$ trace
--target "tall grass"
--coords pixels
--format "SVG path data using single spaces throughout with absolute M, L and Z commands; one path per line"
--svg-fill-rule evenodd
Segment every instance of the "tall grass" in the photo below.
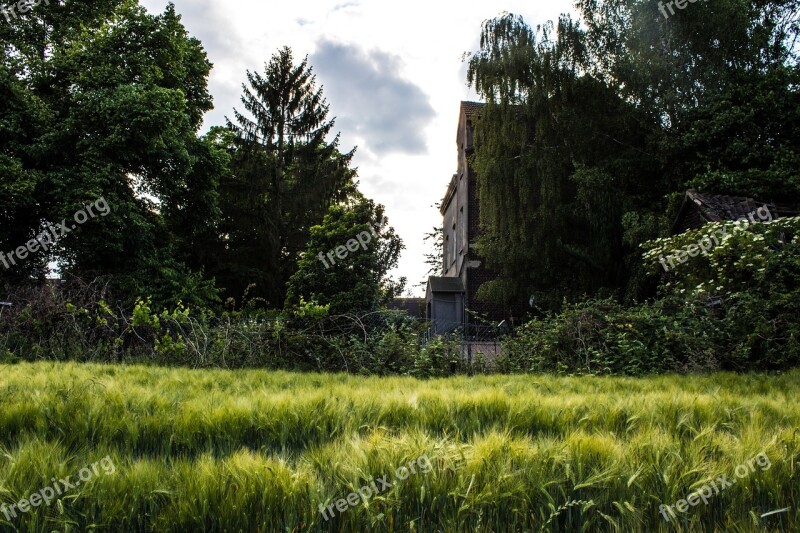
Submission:
M 800 455 L 800 371 L 777 376 L 756 375 L 664 376 L 649 378 L 578 378 L 535 376 L 483 376 L 421 381 L 405 377 L 379 378 L 258 371 L 197 370 L 49 363 L 0 366 L 0 503 L 12 504 L 49 484 L 50 478 L 69 475 L 110 454 L 117 472 L 98 477 L 63 496 L 61 501 L 6 520 L 0 513 L 0 529 L 15 531 L 432 531 L 796 531 L 800 487 L 797 466 Z M 318 509 L 395 470 L 424 454 L 431 459 L 433 470 L 398 481 L 392 488 L 325 521 Z M 772 467 L 755 470 L 721 493 L 667 523 L 659 513 L 659 504 L 672 505 L 721 474 L 735 479 L 734 470 L 764 451 Z M 761 518 L 760 514 L 788 507 L 789 511 Z

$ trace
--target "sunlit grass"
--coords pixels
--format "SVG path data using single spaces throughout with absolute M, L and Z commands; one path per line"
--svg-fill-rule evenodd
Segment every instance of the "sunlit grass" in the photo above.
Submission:
M 642 379 L 527 376 L 460 377 L 430 381 L 258 371 L 234 371 L 39 363 L 0 366 L 0 503 L 12 504 L 47 485 L 51 478 L 70 475 L 107 454 L 115 461 L 116 473 L 98 477 L 62 497 L 61 501 L 6 520 L 0 513 L 0 529 L 27 531 L 302 531 L 797 531 L 800 445 L 800 371 L 778 376 L 721 374 L 710 376 L 662 376 Z M 772 467 L 756 470 L 704 504 L 692 507 L 667 524 L 658 513 L 659 504 L 671 505 L 720 475 L 734 476 L 734 470 L 764 451 Z M 395 482 L 392 488 L 325 521 L 317 508 L 329 505 L 425 454 L 434 468 Z M 789 511 L 761 519 L 762 513 L 788 507 Z

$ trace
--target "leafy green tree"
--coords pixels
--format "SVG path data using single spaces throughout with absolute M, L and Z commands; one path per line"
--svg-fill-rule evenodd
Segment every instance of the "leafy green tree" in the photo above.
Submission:
M 212 107 L 206 80 L 211 67 L 198 40 L 189 37 L 171 3 L 161 15 L 152 16 L 134 0 L 101 0 L 91 4 L 50 2 L 0 26 L 0 40 L 3 44 L 0 91 L 13 97 L 1 104 L 0 163 L 11 175 L 2 182 L 14 192 L 1 215 L 12 224 L 1 229 L 0 242 L 14 248 L 39 234 L 46 224 L 72 219 L 74 213 L 103 196 L 111 209 L 109 215 L 80 224 L 53 248 L 30 259 L 30 275 L 41 278 L 49 261 L 57 261 L 61 275 L 76 275 L 80 277 L 109 276 L 116 296 L 126 300 L 156 292 L 164 303 L 180 296 L 162 283 L 169 278 L 173 287 L 198 286 L 191 281 L 201 279 L 185 265 L 178 250 L 187 226 L 171 225 L 190 212 L 196 217 L 198 204 L 189 198 L 208 198 L 214 186 L 213 179 L 197 179 L 223 171 L 222 159 L 211 153 L 215 148 L 196 136 L 203 114 Z M 216 297 L 210 284 L 203 279 L 201 291 L 213 301 Z M 206 203 L 208 218 L 213 219 L 213 205 Z
M 580 0 L 577 5 L 588 28 L 587 50 L 591 57 L 590 70 L 604 79 L 621 95 L 659 123 L 663 141 L 655 147 L 659 159 L 668 162 L 664 178 L 670 189 L 680 192 L 692 186 L 708 192 L 749 196 L 790 203 L 800 201 L 800 182 L 798 178 L 798 74 L 796 45 L 800 30 L 800 3 L 796 0 L 772 0 L 757 2 L 726 0 L 693 3 L 667 17 L 659 9 L 660 3 L 647 0 Z
M 0 68 L 0 227 L 0 251 L 9 252 L 28 240 L 32 228 L 37 228 L 42 215 L 37 200 L 37 191 L 42 188 L 43 174 L 29 166 L 30 159 L 27 152 L 37 132 L 43 129 L 47 120 L 46 111 L 36 97 L 26 90 L 24 85 L 4 61 Z M 10 270 L 0 265 L 0 280 L 17 283 L 30 279 L 42 279 L 47 272 L 46 263 L 42 258 L 21 262 Z
M 557 307 L 564 298 L 572 299 L 607 288 L 613 290 L 622 287 L 628 274 L 623 236 L 622 214 L 634 207 L 648 207 L 658 200 L 660 189 L 651 185 L 658 179 L 658 166 L 646 148 L 654 124 L 599 79 L 586 74 L 586 34 L 568 17 L 562 17 L 556 29 L 551 23 L 531 30 L 518 16 L 508 15 L 486 22 L 481 35 L 481 49 L 470 59 L 468 80 L 487 102 L 476 127 L 474 165 L 477 174 L 482 234 L 477 246 L 488 267 L 499 273 L 498 279 L 482 286 L 478 296 L 504 304 L 521 306 L 533 294 L 541 306 Z
M 405 278 L 395 281 L 388 275 L 389 271 L 397 266 L 400 253 L 404 247 L 400 238 L 389 225 L 382 205 L 375 205 L 372 201 L 359 197 L 353 204 L 331 206 L 321 225 L 310 227 L 310 238 L 305 251 L 301 256 L 297 272 L 290 279 L 285 307 L 295 307 L 301 305 L 301 300 L 328 306 L 331 314 L 355 313 L 372 310 L 401 294 L 406 282 Z
M 335 122 L 328 119 L 328 105 L 306 59 L 295 65 L 289 47 L 278 51 L 266 65 L 264 75 L 247 71 L 248 84 L 243 85 L 242 101 L 245 111 L 234 111 L 235 121 L 228 121 L 228 126 L 235 135 L 231 144 L 231 174 L 222 180 L 220 199 L 222 214 L 221 233 L 223 237 L 220 268 L 218 278 L 230 296 L 238 297 L 252 284 L 256 284 L 252 296 L 265 298 L 271 307 L 279 306 L 285 297 L 287 280 L 295 272 L 300 252 L 306 247 L 311 226 L 321 222 L 329 206 L 345 199 L 355 191 L 355 171 L 349 167 L 355 150 L 343 154 L 338 150 L 339 136 L 327 141 Z
M 674 152 L 682 176 L 687 177 L 685 185 L 690 188 L 748 197 L 781 205 L 800 205 L 800 93 L 796 89 L 800 84 L 800 67 L 776 65 L 765 72 L 754 72 L 740 76 L 719 93 L 709 96 L 705 104 L 689 114 L 689 125 L 677 135 Z
M 652 286 L 641 263 L 639 244 L 669 231 L 679 199 L 690 186 L 706 192 L 752 196 L 779 203 L 794 203 L 800 198 L 797 73 L 795 45 L 799 33 L 797 0 L 782 0 L 753 3 L 736 0 L 693 4 L 665 20 L 656 1 L 581 0 L 578 5 L 584 29 L 568 17 L 532 29 L 518 17 L 506 14 L 483 25 L 480 50 L 470 58 L 468 80 L 488 103 L 477 125 L 474 164 L 477 171 L 483 233 L 478 250 L 500 277 L 482 288 L 479 294 L 502 303 L 525 301 L 529 293 L 553 307 L 563 300 L 610 290 L 633 298 L 647 294 Z

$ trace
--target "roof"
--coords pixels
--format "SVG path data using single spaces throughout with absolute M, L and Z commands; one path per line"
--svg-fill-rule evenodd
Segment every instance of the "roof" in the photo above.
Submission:
M 431 292 L 460 293 L 465 292 L 464 286 L 461 279 L 458 277 L 447 276 L 449 277 L 435 277 L 433 276 L 429 278 L 428 284 Z
M 706 194 L 693 190 L 688 190 L 673 227 L 673 233 L 678 233 L 691 228 L 698 228 L 709 222 L 734 221 L 747 217 L 766 205 L 773 217 L 784 216 L 793 216 L 797 212 L 793 209 L 764 202 L 758 202 L 751 198 L 735 196 Z
M 694 202 L 700 209 L 703 215 L 707 217 L 710 222 L 717 222 L 727 220 L 734 221 L 747 216 L 766 204 L 757 202 L 751 198 L 722 195 L 711 195 L 698 192 L 690 189 L 687 193 L 687 199 Z
M 461 109 L 465 115 L 470 116 L 474 116 L 480 113 L 481 110 L 485 107 L 484 103 L 468 101 L 461 101 Z
M 387 306 L 390 309 L 402 311 L 406 311 L 410 316 L 417 317 L 422 317 L 423 313 L 425 298 L 415 297 L 410 297 L 408 298 L 395 298 L 390 301 Z

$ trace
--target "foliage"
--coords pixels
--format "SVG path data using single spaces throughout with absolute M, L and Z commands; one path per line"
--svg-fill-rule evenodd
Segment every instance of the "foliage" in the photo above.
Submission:
M 469 58 L 468 81 L 487 103 L 476 125 L 474 167 L 477 173 L 483 235 L 477 249 L 499 278 L 481 287 L 481 296 L 502 303 L 527 301 L 532 293 L 546 308 L 557 309 L 562 302 L 613 291 L 630 300 L 652 296 L 641 265 L 637 246 L 669 230 L 671 198 L 691 186 L 712 194 L 733 194 L 790 204 L 800 199 L 797 169 L 798 83 L 796 44 L 800 31 L 798 0 L 772 0 L 754 3 L 735 0 L 693 4 L 664 20 L 656 1 L 581 0 L 577 3 L 579 22 L 568 16 L 531 28 L 520 17 L 506 13 L 483 24 L 479 50 Z
M 800 325 L 797 320 L 800 313 L 800 217 L 775 219 L 769 223 L 728 222 L 708 224 L 699 229 L 645 244 L 644 261 L 654 270 L 659 270 L 662 257 L 676 255 L 680 251 L 693 250 L 695 258 L 683 251 L 686 261 L 673 260 L 674 267 L 664 279 L 662 293 L 689 300 L 711 302 L 718 308 L 716 314 L 730 331 L 729 357 L 733 368 L 783 368 L 800 364 Z M 712 242 L 709 253 L 698 252 L 698 243 L 703 243 L 707 249 Z
M 521 327 L 514 336 L 503 343 L 503 355 L 499 365 L 504 371 L 545 372 L 585 375 L 605 375 L 612 374 L 644 375 L 654 373 L 698 371 L 712 371 L 726 366 L 726 329 L 701 302 L 688 304 L 674 300 L 661 300 L 650 304 L 627 307 L 610 300 L 589 300 L 579 303 L 565 306 L 559 314 L 535 319 Z
M 770 258 L 765 269 L 773 281 L 731 294 L 666 294 L 651 302 L 626 307 L 612 299 L 566 304 L 561 312 L 536 318 L 498 340 L 502 349 L 498 355 L 467 360 L 460 337 L 428 338 L 425 324 L 401 313 L 383 310 L 360 314 L 333 314 L 329 306 L 303 300 L 289 314 L 246 309 L 215 315 L 209 310 L 179 303 L 169 308 L 161 308 L 146 298 L 129 309 L 111 307 L 107 286 L 99 280 L 89 286 L 78 283 L 21 291 L 13 295 L 14 308 L 2 308 L 0 324 L 0 357 L 7 361 L 54 360 L 143 363 L 183 366 L 343 372 L 372 375 L 398 374 L 429 378 L 465 373 L 543 373 L 635 375 L 670 372 L 703 372 L 719 370 L 783 370 L 800 365 L 800 301 L 798 256 L 784 253 Z
M 328 304 L 323 306 L 312 302 L 307 302 L 301 297 L 297 308 L 292 311 L 294 315 L 300 318 L 322 318 L 328 316 L 330 311 L 330 305 Z
M 688 127 L 675 142 L 675 159 L 682 175 L 692 177 L 686 184 L 690 188 L 705 191 L 721 191 L 729 194 L 755 198 L 784 205 L 800 205 L 800 146 L 796 135 L 800 125 L 800 66 L 786 66 L 778 65 L 764 72 L 751 72 L 734 78 L 726 89 L 709 97 L 705 105 L 691 113 L 687 119 Z
M 505 15 L 485 23 L 481 35 L 481 49 L 470 59 L 468 80 L 487 102 L 476 124 L 474 166 L 477 175 L 482 233 L 477 249 L 489 267 L 498 272 L 499 280 L 483 285 L 480 296 L 505 303 L 527 302 L 531 294 L 546 308 L 557 308 L 564 298 L 572 300 L 604 288 L 616 289 L 627 274 L 625 262 L 619 259 L 632 251 L 623 246 L 622 215 L 631 211 L 651 212 L 659 207 L 660 189 L 646 186 L 657 176 L 658 166 L 648 154 L 655 123 L 619 96 L 600 78 L 586 74 L 585 33 L 568 16 L 562 16 L 556 28 L 550 23 L 531 29 L 517 16 Z
M 711 296 L 722 297 L 749 290 L 759 290 L 765 297 L 770 292 L 786 294 L 797 287 L 798 246 L 800 242 L 800 217 L 777 218 L 768 223 L 753 223 L 746 221 L 709 223 L 698 229 L 690 230 L 675 236 L 655 240 L 643 244 L 643 258 L 653 274 L 662 271 L 662 260 L 670 271 L 663 289 L 667 292 L 692 296 Z
M 443 226 L 432 227 L 430 232 L 426 232 L 422 242 L 429 246 L 429 251 L 424 254 L 424 263 L 428 268 L 425 278 L 416 286 L 426 290 L 429 276 L 441 276 L 443 271 L 443 266 L 444 262 L 443 255 L 444 245 Z
M 411 375 L 421 378 L 430 378 L 445 377 L 457 373 L 461 373 L 468 369 L 463 356 L 461 340 L 457 337 L 435 337 L 422 347 L 414 359 Z
M 277 308 L 284 302 L 287 280 L 296 270 L 300 254 L 307 246 L 311 227 L 319 224 L 330 206 L 347 200 L 355 191 L 354 178 L 357 172 L 349 167 L 355 150 L 343 154 L 338 151 L 339 135 L 329 142 L 327 138 L 333 130 L 335 121 L 328 119 L 329 107 L 306 59 L 295 65 L 290 48 L 286 47 L 276 52 L 265 66 L 264 75 L 248 71 L 242 98 L 244 111 L 234 110 L 234 121 L 228 120 L 227 127 L 233 135 L 228 139 L 232 171 L 221 180 L 220 201 L 223 216 L 219 234 L 223 235 L 214 272 L 228 295 L 238 297 L 250 284 L 254 295 L 265 299 L 270 307 Z
M 17 282 L 34 278 L 42 280 L 51 261 L 57 261 L 61 277 L 109 275 L 117 297 L 130 304 L 139 290 L 155 294 L 153 264 L 180 284 L 198 274 L 187 266 L 174 244 L 189 237 L 190 229 L 177 222 L 189 212 L 196 219 L 197 209 L 204 209 L 207 221 L 214 218 L 213 202 L 205 202 L 214 186 L 213 178 L 223 163 L 196 134 L 205 112 L 212 108 L 206 82 L 211 66 L 198 40 L 189 37 L 171 3 L 161 15 L 151 15 L 134 0 L 103 0 L 85 6 L 57 4 L 42 5 L 0 27 L 0 90 L 1 94 L 0 168 L 10 171 L 3 174 L 4 200 L 0 240 L 3 250 L 15 249 L 43 231 L 45 222 L 57 223 L 102 196 L 112 209 L 107 217 L 78 226 L 47 253 L 39 253 L 4 279 Z
M 405 284 L 405 278 L 395 281 L 387 273 L 397 266 L 403 246 L 401 239 L 389 225 L 382 206 L 360 196 L 351 205 L 333 206 L 327 212 L 321 224 L 310 228 L 310 236 L 306 250 L 299 260 L 297 272 L 289 279 L 285 307 L 290 308 L 303 299 L 329 306 L 332 314 L 359 313 L 375 310 L 400 294 Z M 345 258 L 338 257 L 340 251 Z
M 69 283 L 22 290 L 12 293 L 13 307 L 0 309 L 0 357 L 8 361 L 33 360 L 62 360 L 142 363 L 199 367 L 243 368 L 248 367 L 325 371 L 342 371 L 366 374 L 406 374 L 414 372 L 419 357 L 423 324 L 397 312 L 377 311 L 367 314 L 330 315 L 329 307 L 303 301 L 292 313 L 281 314 L 248 308 L 216 315 L 211 310 L 178 303 L 170 308 L 159 307 L 151 298 L 140 299 L 130 308 L 113 307 L 106 302 L 111 297 L 107 284 L 100 279 L 88 285 L 74 279 Z
M 667 295 L 648 303 L 624 306 L 613 300 L 592 300 L 564 306 L 561 312 L 534 319 L 516 330 L 514 335 L 504 341 L 502 355 L 495 364 L 495 370 L 503 372 L 548 372 L 583 375 L 643 375 L 668 372 L 704 372 L 720 370 L 752 371 L 781 370 L 800 366 L 800 326 L 796 320 L 800 313 L 797 255 L 777 268 L 794 287 L 791 291 L 758 287 L 724 296 Z

